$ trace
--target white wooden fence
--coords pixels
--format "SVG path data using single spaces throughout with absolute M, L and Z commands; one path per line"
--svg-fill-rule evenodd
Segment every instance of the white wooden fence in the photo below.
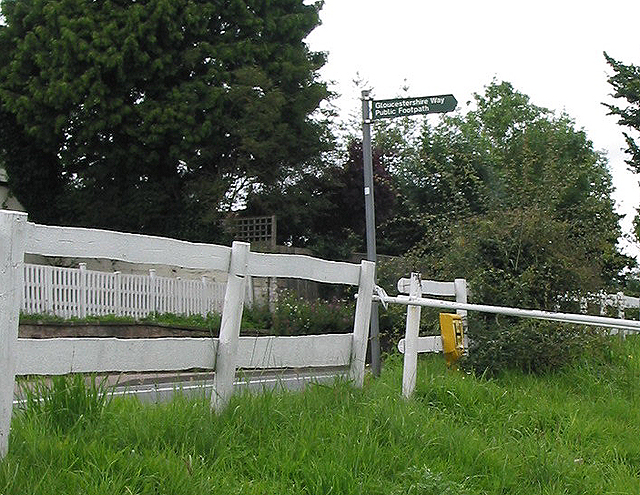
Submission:
M 580 298 L 580 309 L 581 313 L 586 314 L 590 303 L 594 303 L 598 306 L 601 315 L 607 315 L 607 307 L 613 308 L 617 311 L 617 315 L 620 319 L 625 317 L 625 309 L 639 309 L 639 320 L 640 318 L 640 297 L 626 296 L 622 291 L 615 294 L 608 294 L 604 292 L 594 294 L 589 294 L 585 297 Z
M 232 247 L 193 243 L 164 238 L 90 229 L 46 226 L 29 223 L 25 213 L 0 211 L 0 458 L 7 452 L 16 375 L 42 374 L 49 375 L 85 372 L 167 371 L 200 368 L 215 370 L 212 405 L 217 411 L 225 407 L 233 390 L 233 383 L 237 367 L 261 368 L 327 366 L 345 366 L 355 386 L 362 386 L 374 281 L 375 264 L 367 261 L 357 264 L 334 262 L 298 255 L 253 253 L 247 243 L 234 242 Z M 228 273 L 219 338 L 167 338 L 145 339 L 87 338 L 18 339 L 18 324 L 23 282 L 25 253 L 59 257 L 87 257 L 156 265 L 170 265 L 201 270 L 220 270 Z M 353 332 L 346 334 L 287 337 L 239 337 L 246 281 L 249 276 L 310 279 L 314 281 L 358 286 L 358 298 L 355 310 Z
M 387 304 L 391 303 L 407 305 L 406 329 L 404 343 L 398 347 L 404 352 L 403 387 L 402 392 L 405 397 L 410 397 L 414 391 L 417 373 L 417 353 L 422 352 L 437 352 L 443 348 L 437 342 L 438 337 L 419 337 L 420 307 L 427 307 L 439 308 L 452 310 L 475 311 L 512 316 L 603 327 L 621 330 L 625 332 L 640 332 L 640 321 L 576 314 L 554 312 L 497 306 L 473 304 L 468 304 L 465 300 L 449 301 L 422 297 L 423 293 L 423 286 L 427 289 L 440 286 L 446 290 L 456 283 L 422 281 L 419 273 L 412 273 L 410 279 L 401 279 L 398 284 L 400 292 L 409 292 L 409 296 L 401 295 L 392 297 L 385 295 L 377 295 L 372 298 Z M 445 293 L 435 295 L 454 295 L 458 298 L 466 297 L 466 291 L 453 290 L 453 294 Z M 459 285 L 462 279 L 456 279 Z
M 68 268 L 40 265 L 24 264 L 24 291 L 22 297 L 21 311 L 28 314 L 45 313 L 67 318 L 74 317 L 83 318 L 89 315 L 108 315 L 143 317 L 155 312 L 189 315 L 196 314 L 206 315 L 211 312 L 222 312 L 226 284 L 212 281 L 203 276 L 199 281 L 157 276 L 155 269 L 150 269 L 147 275 L 113 273 L 87 270 L 85 263 L 80 263 L 79 268 Z

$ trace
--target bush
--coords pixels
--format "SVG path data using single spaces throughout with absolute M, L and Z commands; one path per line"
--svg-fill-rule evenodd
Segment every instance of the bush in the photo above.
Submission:
M 273 317 L 267 304 L 261 305 L 257 304 L 252 306 L 247 306 L 243 309 L 242 322 L 241 328 L 245 330 L 265 330 L 271 328 L 273 325 Z
M 336 333 L 347 333 L 352 332 L 355 302 L 336 299 L 329 301 L 316 300 L 310 301 L 298 296 L 294 292 L 284 291 L 280 293 L 273 317 L 273 333 L 277 335 L 294 335 Z
M 470 335 L 470 344 L 468 354 L 461 363 L 465 369 L 484 374 L 495 375 L 506 370 L 515 369 L 528 373 L 540 374 L 559 369 L 585 356 L 596 357 L 605 355 L 610 344 L 605 337 L 605 333 L 595 328 L 537 320 L 528 320 L 497 319 L 481 328 L 483 322 L 473 322 L 475 330 Z

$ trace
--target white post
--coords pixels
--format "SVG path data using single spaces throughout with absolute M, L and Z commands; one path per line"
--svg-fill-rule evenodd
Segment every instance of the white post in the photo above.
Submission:
M 623 319 L 625 318 L 625 314 L 624 293 L 622 292 L 617 292 L 616 297 L 616 304 L 618 311 L 618 318 Z M 620 333 L 625 337 L 629 332 L 625 330 L 621 330 Z
M 122 302 L 121 301 L 122 297 L 121 278 L 121 271 L 114 271 L 114 311 L 117 316 L 121 316 L 121 306 Z
M 157 312 L 157 290 L 156 269 L 149 269 L 149 276 L 150 280 L 149 303 L 148 301 L 149 306 L 148 311 L 154 314 Z
M 624 293 L 619 291 L 616 295 L 616 304 L 618 311 L 618 318 L 624 319 L 625 315 Z
M 467 303 L 468 293 L 467 284 L 466 279 L 458 278 L 454 280 L 455 293 L 455 297 L 457 302 Z M 461 316 L 465 333 L 466 333 L 468 323 L 467 320 L 467 310 L 457 310 L 456 313 Z
M 175 281 L 176 280 L 174 296 L 175 314 L 181 315 L 184 313 L 183 308 L 184 288 L 181 277 L 176 277 Z
M 53 299 L 54 295 L 53 285 L 54 277 L 54 267 L 44 266 L 40 268 L 41 270 L 42 279 L 44 283 L 44 291 L 46 314 L 54 314 L 54 303 Z
M 278 293 L 277 278 L 273 277 L 268 278 L 268 303 L 269 309 L 273 314 L 276 310 L 278 298 Z
M 240 329 L 244 303 L 247 266 L 250 244 L 236 241 L 232 245 L 232 250 L 226 290 L 216 357 L 214 381 L 211 402 L 212 407 L 218 412 L 222 411 L 228 403 L 233 391 L 237 361 L 237 353 Z
M 362 387 L 364 382 L 364 370 L 365 366 L 367 345 L 369 338 L 369 331 L 373 291 L 375 283 L 375 263 L 368 261 L 362 261 L 360 271 L 359 287 L 354 318 L 351 358 L 349 377 L 356 387 Z
M 247 277 L 246 286 L 246 302 L 250 308 L 254 306 L 254 287 L 253 278 L 251 277 Z
M 468 303 L 468 289 L 466 279 L 460 278 L 454 280 L 456 302 Z M 460 309 L 455 312 L 462 317 L 462 321 L 464 333 L 464 342 L 465 353 L 468 349 L 469 342 L 467 333 L 468 329 L 468 314 L 467 310 L 460 310 Z
M 85 318 L 87 315 L 87 282 L 86 263 L 79 263 L 79 276 L 78 313 L 79 318 Z
M 588 299 L 584 296 L 580 298 L 580 313 L 585 314 L 587 314 L 588 310 Z
M 199 301 L 199 308 L 198 312 L 203 316 L 207 316 L 207 309 L 209 306 L 208 302 L 207 279 L 203 274 L 201 277 L 201 285 Z
M 417 372 L 417 344 L 419 331 L 421 311 L 421 306 L 408 305 L 407 309 L 405 339 L 405 347 L 403 372 L 402 393 L 405 398 L 409 398 L 412 394 L 415 388 Z M 411 273 L 409 300 L 419 299 L 422 295 L 420 273 Z
M 25 238 L 25 231 L 27 220 L 27 214 L 18 212 L 0 211 L 0 363 L 0 458 L 5 456 L 8 449 L 15 380 L 16 354 L 21 296 L 23 288 L 23 273 Z

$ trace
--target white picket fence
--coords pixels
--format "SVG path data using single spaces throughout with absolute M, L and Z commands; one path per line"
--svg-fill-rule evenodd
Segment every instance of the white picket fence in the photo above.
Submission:
M 358 264 L 328 261 L 300 255 L 255 253 L 251 251 L 248 243 L 234 242 L 232 247 L 193 243 L 165 238 L 91 229 L 47 226 L 30 223 L 24 213 L 0 210 L 0 352 L 0 458 L 7 453 L 16 375 L 51 375 L 77 373 L 173 371 L 195 369 L 215 370 L 211 399 L 212 407 L 219 411 L 226 406 L 232 393 L 237 368 L 297 368 L 331 366 L 342 366 L 355 386 L 363 386 L 365 361 L 376 265 L 365 260 Z M 154 338 L 150 339 L 80 338 L 18 339 L 19 314 L 24 286 L 24 257 L 25 253 L 66 258 L 95 258 L 153 265 L 178 266 L 189 269 L 227 272 L 227 279 L 219 338 Z M 307 279 L 317 282 L 358 286 L 352 333 L 288 337 L 239 337 L 247 281 L 251 276 Z
M 157 276 L 155 269 L 150 269 L 148 275 L 113 273 L 87 270 L 85 263 L 80 263 L 79 268 L 69 268 L 29 264 L 24 264 L 24 291 L 22 297 L 21 311 L 28 314 L 46 313 L 66 318 L 74 317 L 83 318 L 89 315 L 108 315 L 143 317 L 153 313 L 170 313 L 186 315 L 200 314 L 205 315 L 212 312 L 222 313 L 226 284 L 212 281 L 203 276 L 199 281 Z
M 617 316 L 620 318 L 625 318 L 625 309 L 640 309 L 640 297 L 626 296 L 622 291 L 615 294 L 608 294 L 603 292 L 592 294 L 588 294 L 587 296 L 580 298 L 580 310 L 582 314 L 587 314 L 590 303 L 599 306 L 599 311 L 602 316 L 606 315 L 608 307 L 614 308 L 617 312 Z M 639 313 L 639 320 L 640 318 L 640 311 Z

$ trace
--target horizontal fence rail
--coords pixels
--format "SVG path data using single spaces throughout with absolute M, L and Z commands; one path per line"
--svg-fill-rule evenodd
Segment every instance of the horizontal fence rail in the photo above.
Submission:
M 21 310 L 28 314 L 47 313 L 65 318 L 109 315 L 143 317 L 153 313 L 172 313 L 186 315 L 206 315 L 212 312 L 222 313 L 226 284 L 213 281 L 204 277 L 199 280 L 185 280 L 178 278 L 158 277 L 152 268 L 147 275 L 102 272 L 87 270 L 85 264 L 80 264 L 80 268 L 68 268 L 40 265 L 24 264 L 24 290 L 22 299 Z
M 185 260 L 188 260 L 188 267 L 193 269 L 227 271 L 230 261 L 231 247 L 189 242 L 168 238 L 96 229 L 73 227 L 47 226 L 27 222 L 24 228 L 25 244 L 24 252 L 49 256 L 72 258 L 92 258 L 116 260 L 132 263 L 173 266 L 185 266 Z
M 594 326 L 623 329 L 640 333 L 640 321 L 628 320 L 598 316 L 553 312 L 486 305 L 472 304 L 426 298 L 411 298 L 407 296 L 373 296 L 374 301 L 412 306 L 430 307 L 446 309 L 475 311 L 512 316 L 570 323 Z
M 215 369 L 218 338 L 165 338 L 143 339 L 93 338 L 54 338 L 50 339 L 17 339 L 18 358 L 16 375 L 30 375 L 34 374 L 61 375 L 71 373 L 181 371 L 193 369 Z M 294 368 L 349 365 L 352 334 L 328 334 L 294 337 L 288 336 L 240 337 L 238 342 L 237 367 L 245 369 Z

